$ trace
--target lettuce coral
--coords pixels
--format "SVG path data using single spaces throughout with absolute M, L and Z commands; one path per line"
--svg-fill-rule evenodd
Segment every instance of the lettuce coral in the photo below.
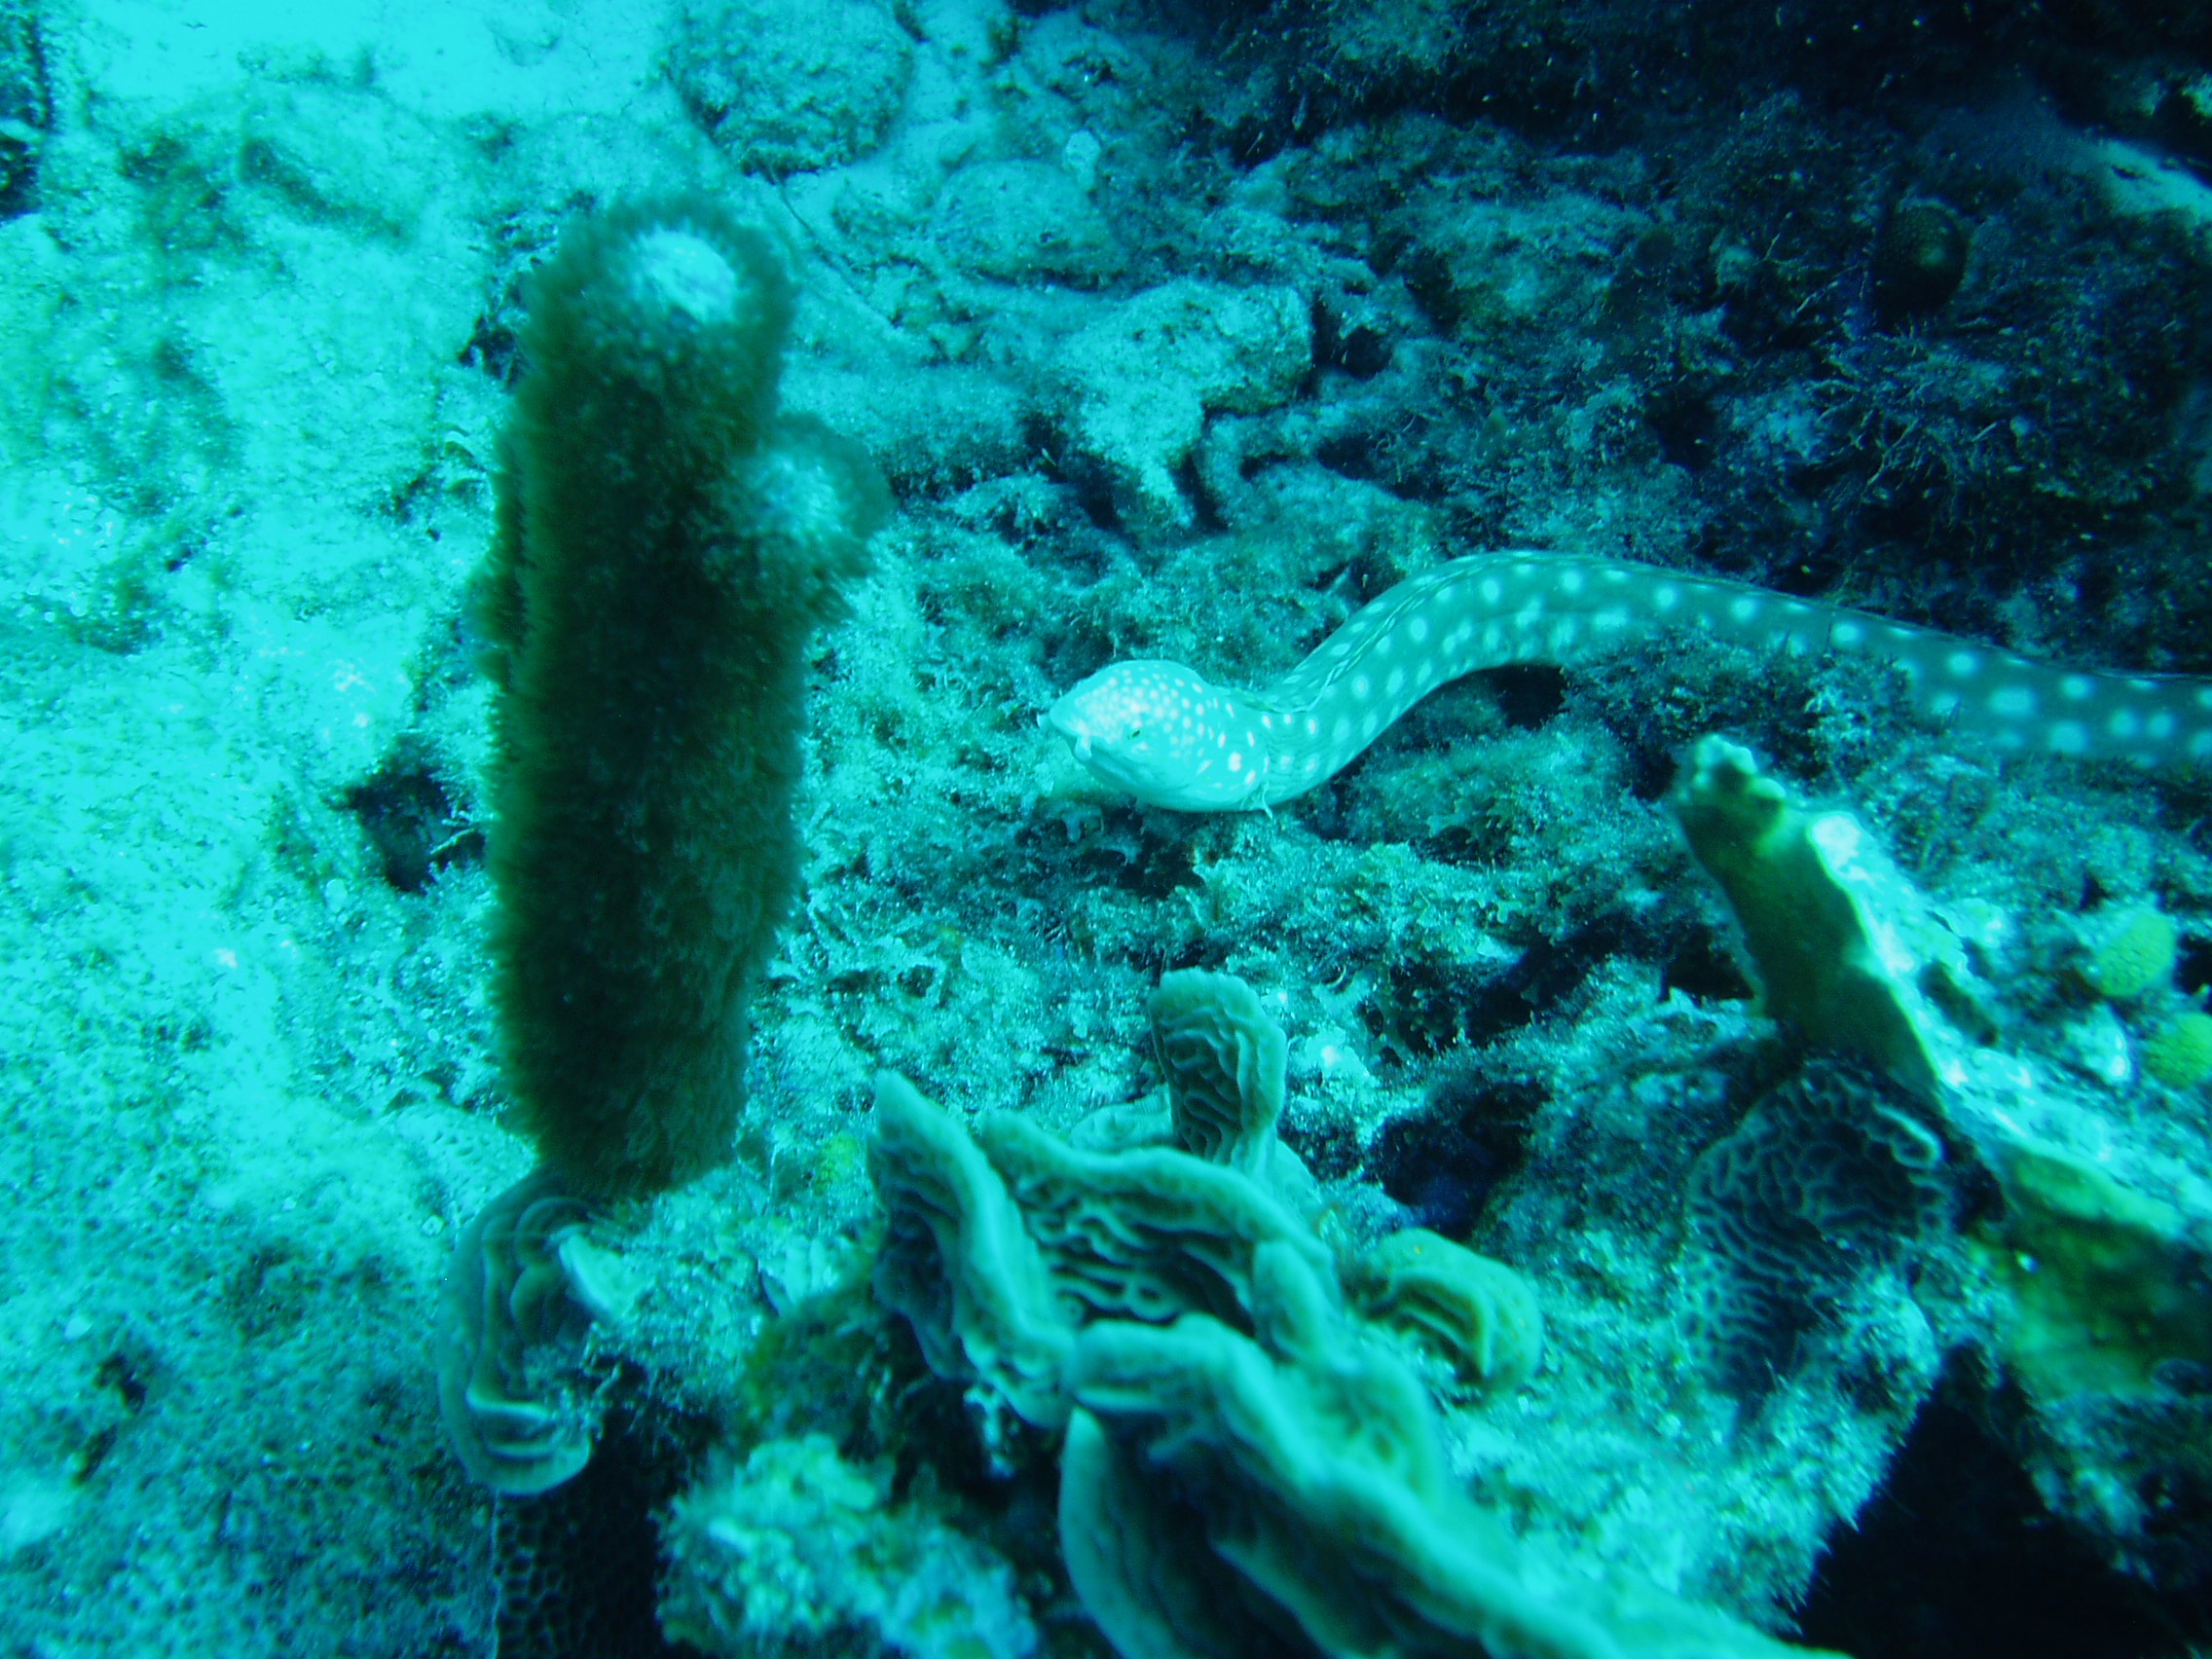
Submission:
M 1212 1160 L 1168 1146 L 1079 1149 L 1009 1114 L 983 1119 L 976 1141 L 898 1077 L 880 1079 L 871 1163 L 892 1217 L 878 1288 L 909 1319 L 940 1375 L 995 1383 L 1033 1424 L 1066 1428 L 1060 1470 L 1060 1545 L 1072 1583 L 1122 1659 L 1220 1659 L 1286 1650 L 1342 1659 L 1390 1652 L 1489 1659 L 1775 1659 L 1793 1650 L 1734 1620 L 1614 1573 L 1542 1568 L 1448 1476 L 1436 1409 L 1388 1330 L 1442 1349 L 1459 1379 L 1495 1394 L 1526 1378 L 1541 1353 L 1534 1292 L 1514 1272 L 1427 1233 L 1387 1238 L 1346 1273 L 1293 1207 L 1229 1159 L 1259 1168 L 1297 1161 L 1272 1140 L 1270 1066 L 1281 1041 L 1246 986 L 1223 976 L 1186 975 L 1154 1003 L 1156 1044 L 1169 1056 L 1170 1097 L 1201 1077 L 1213 1121 L 1254 1130 L 1198 1136 Z M 1185 1045 L 1194 1028 L 1225 1040 Z
M 541 1170 L 501 1194 L 462 1231 L 447 1282 L 438 1354 L 438 1394 L 447 1435 L 470 1475 L 496 1492 L 517 1496 L 540 1493 L 570 1480 L 590 1458 L 600 1403 L 577 1368 L 590 1326 L 598 1319 L 620 1319 L 632 1295 L 619 1262 L 593 1246 L 586 1235 L 591 1213 Z

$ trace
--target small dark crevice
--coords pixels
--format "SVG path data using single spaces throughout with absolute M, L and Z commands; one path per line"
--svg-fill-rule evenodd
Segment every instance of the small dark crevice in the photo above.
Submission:
M 653 1513 L 676 1494 L 696 1456 L 696 1425 L 655 1425 L 618 1405 L 608 1416 L 591 1459 L 574 1479 L 539 1496 L 498 1500 L 495 1514 L 495 1552 L 499 1588 L 497 1621 L 498 1652 L 511 1659 L 671 1659 L 693 1650 L 672 1644 L 662 1635 L 655 1608 L 659 1543 Z
M 1917 1419 L 1883 1485 L 1850 1529 L 1839 1530 L 1814 1579 L 1800 1617 L 1801 1636 L 1814 1646 L 1847 1651 L 1859 1659 L 2143 1659 L 2183 1653 L 2191 1645 L 2166 1605 L 2148 1586 L 2119 1570 L 2045 1506 L 2032 1482 L 1989 1419 L 2006 1405 L 2003 1392 L 1992 1395 L 1979 1375 L 1980 1360 L 1956 1358 Z
M 1664 461 L 1693 473 L 1703 472 L 1713 461 L 1718 423 L 1715 411 L 1710 400 L 1698 395 L 1673 394 L 1664 395 L 1646 411 L 1645 422 L 1659 443 Z
M 1346 479 L 1365 482 L 1378 482 L 1381 472 L 1372 437 L 1365 432 L 1353 431 L 1326 439 L 1315 450 L 1315 460 L 1321 466 Z
M 519 377 L 522 368 L 518 337 L 514 329 L 503 321 L 484 313 L 475 319 L 470 335 L 456 356 L 461 366 L 479 370 L 499 385 L 511 387 Z
M 1685 939 L 1665 964 L 1662 973 L 1662 988 L 1665 995 L 1679 990 L 1699 1002 L 1750 1002 L 1756 993 L 1740 967 L 1715 934 L 1701 928 Z
M 1493 1192 L 1521 1169 L 1527 1161 L 1533 1122 L 1547 1100 L 1544 1090 L 1534 1084 L 1498 1080 L 1468 1066 L 1447 1070 L 1421 1112 L 1385 1124 L 1367 1156 L 1365 1173 L 1410 1212 L 1415 1224 L 1453 1237 L 1465 1237 Z
M 480 863 L 484 855 L 484 833 L 461 817 L 441 783 L 421 756 L 407 753 L 404 746 L 368 780 L 346 791 L 342 807 L 356 817 L 377 855 L 384 880 L 399 893 L 420 894 L 429 886 L 434 875 L 450 867 Z
M 1560 714 L 1566 703 L 1567 680 L 1564 670 L 1549 664 L 1517 664 L 1483 670 L 1475 677 L 1490 689 L 1498 713 L 1508 725 L 1518 730 L 1534 730 L 1548 723 Z
M 1102 469 L 1069 453 L 1066 436 L 1055 424 L 1034 416 L 1023 422 L 1027 450 L 1038 459 L 1038 472 L 1051 485 L 1063 487 L 1093 531 L 1119 536 L 1124 531 L 1120 509 L 1114 499 L 1111 482 Z
M 128 1410 L 134 1413 L 144 1406 L 148 1391 L 142 1365 L 127 1352 L 119 1349 L 105 1356 L 95 1373 L 95 1381 L 102 1386 L 113 1390 Z
M 0 222 L 36 210 L 40 203 L 39 173 L 44 139 L 53 127 L 52 80 L 44 37 L 36 12 L 29 7 L 0 7 Z
M 2200 1000 L 2208 989 L 2212 989 L 2212 937 L 2185 937 L 2182 941 L 2174 977 L 2176 984 L 2187 995 Z

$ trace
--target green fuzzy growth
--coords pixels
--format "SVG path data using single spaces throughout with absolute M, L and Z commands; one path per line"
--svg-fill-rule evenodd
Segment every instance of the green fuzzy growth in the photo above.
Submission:
M 2169 982 L 2179 956 L 2179 933 L 2172 919 L 2147 903 L 2127 909 L 2115 917 L 2099 917 L 2092 950 L 2081 970 L 2083 978 L 2096 993 L 2115 1000 L 2129 1001 Z
M 2212 1079 L 2212 1015 L 2195 1009 L 2183 1014 L 2159 1029 L 2143 1046 L 2144 1070 L 2158 1081 L 2175 1089 L 2189 1088 Z
M 767 240 L 706 201 L 618 210 L 575 230 L 534 280 L 494 548 L 476 595 L 490 671 L 502 689 L 491 866 L 501 903 L 493 941 L 507 1083 L 524 1125 L 570 1187 L 588 1198 L 649 1193 L 685 1180 L 726 1159 L 743 1100 L 749 995 L 795 891 L 800 847 L 793 825 L 809 634 L 838 612 L 841 587 L 866 570 L 866 539 L 888 512 L 885 486 L 859 447 L 775 406 L 792 287 Z
M 2165 1201 L 2123 1186 L 2099 1168 L 2065 1151 L 2024 1143 L 2009 1149 L 1997 1172 L 2006 1199 L 2007 1215 L 1976 1241 L 1980 1255 L 2011 1295 L 2011 1309 L 2003 1333 L 2006 1357 L 2032 1394 L 2055 1402 L 2083 1392 L 2143 1393 L 2152 1390 L 2164 1361 L 2212 1366 L 2212 1294 L 2207 1291 L 2207 1260 L 2180 1211 Z

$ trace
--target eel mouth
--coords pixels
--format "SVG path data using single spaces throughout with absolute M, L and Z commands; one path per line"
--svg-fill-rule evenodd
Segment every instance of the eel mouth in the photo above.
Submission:
M 1087 764 L 1091 760 L 1094 733 L 1080 712 L 1075 694 L 1071 693 L 1057 700 L 1047 713 L 1047 723 L 1068 743 L 1079 760 Z

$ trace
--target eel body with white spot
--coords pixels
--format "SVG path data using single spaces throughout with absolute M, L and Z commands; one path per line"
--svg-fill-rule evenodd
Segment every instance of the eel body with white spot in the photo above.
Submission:
M 1672 628 L 1785 654 L 1858 652 L 1894 663 L 1925 712 L 2011 751 L 2038 750 L 2156 766 L 2212 761 L 2212 680 L 2064 670 L 1959 638 L 1734 582 L 1623 561 L 1511 550 L 1460 558 L 1399 583 L 1353 616 L 1295 669 L 1262 691 L 1217 686 L 1181 663 L 1142 660 L 1117 663 L 1084 681 L 1055 703 L 1047 718 L 1094 775 L 1151 804 L 1186 811 L 1254 810 L 1306 793 L 1341 770 L 1429 690 L 1476 670 L 1526 661 L 1571 666 L 1616 644 Z

